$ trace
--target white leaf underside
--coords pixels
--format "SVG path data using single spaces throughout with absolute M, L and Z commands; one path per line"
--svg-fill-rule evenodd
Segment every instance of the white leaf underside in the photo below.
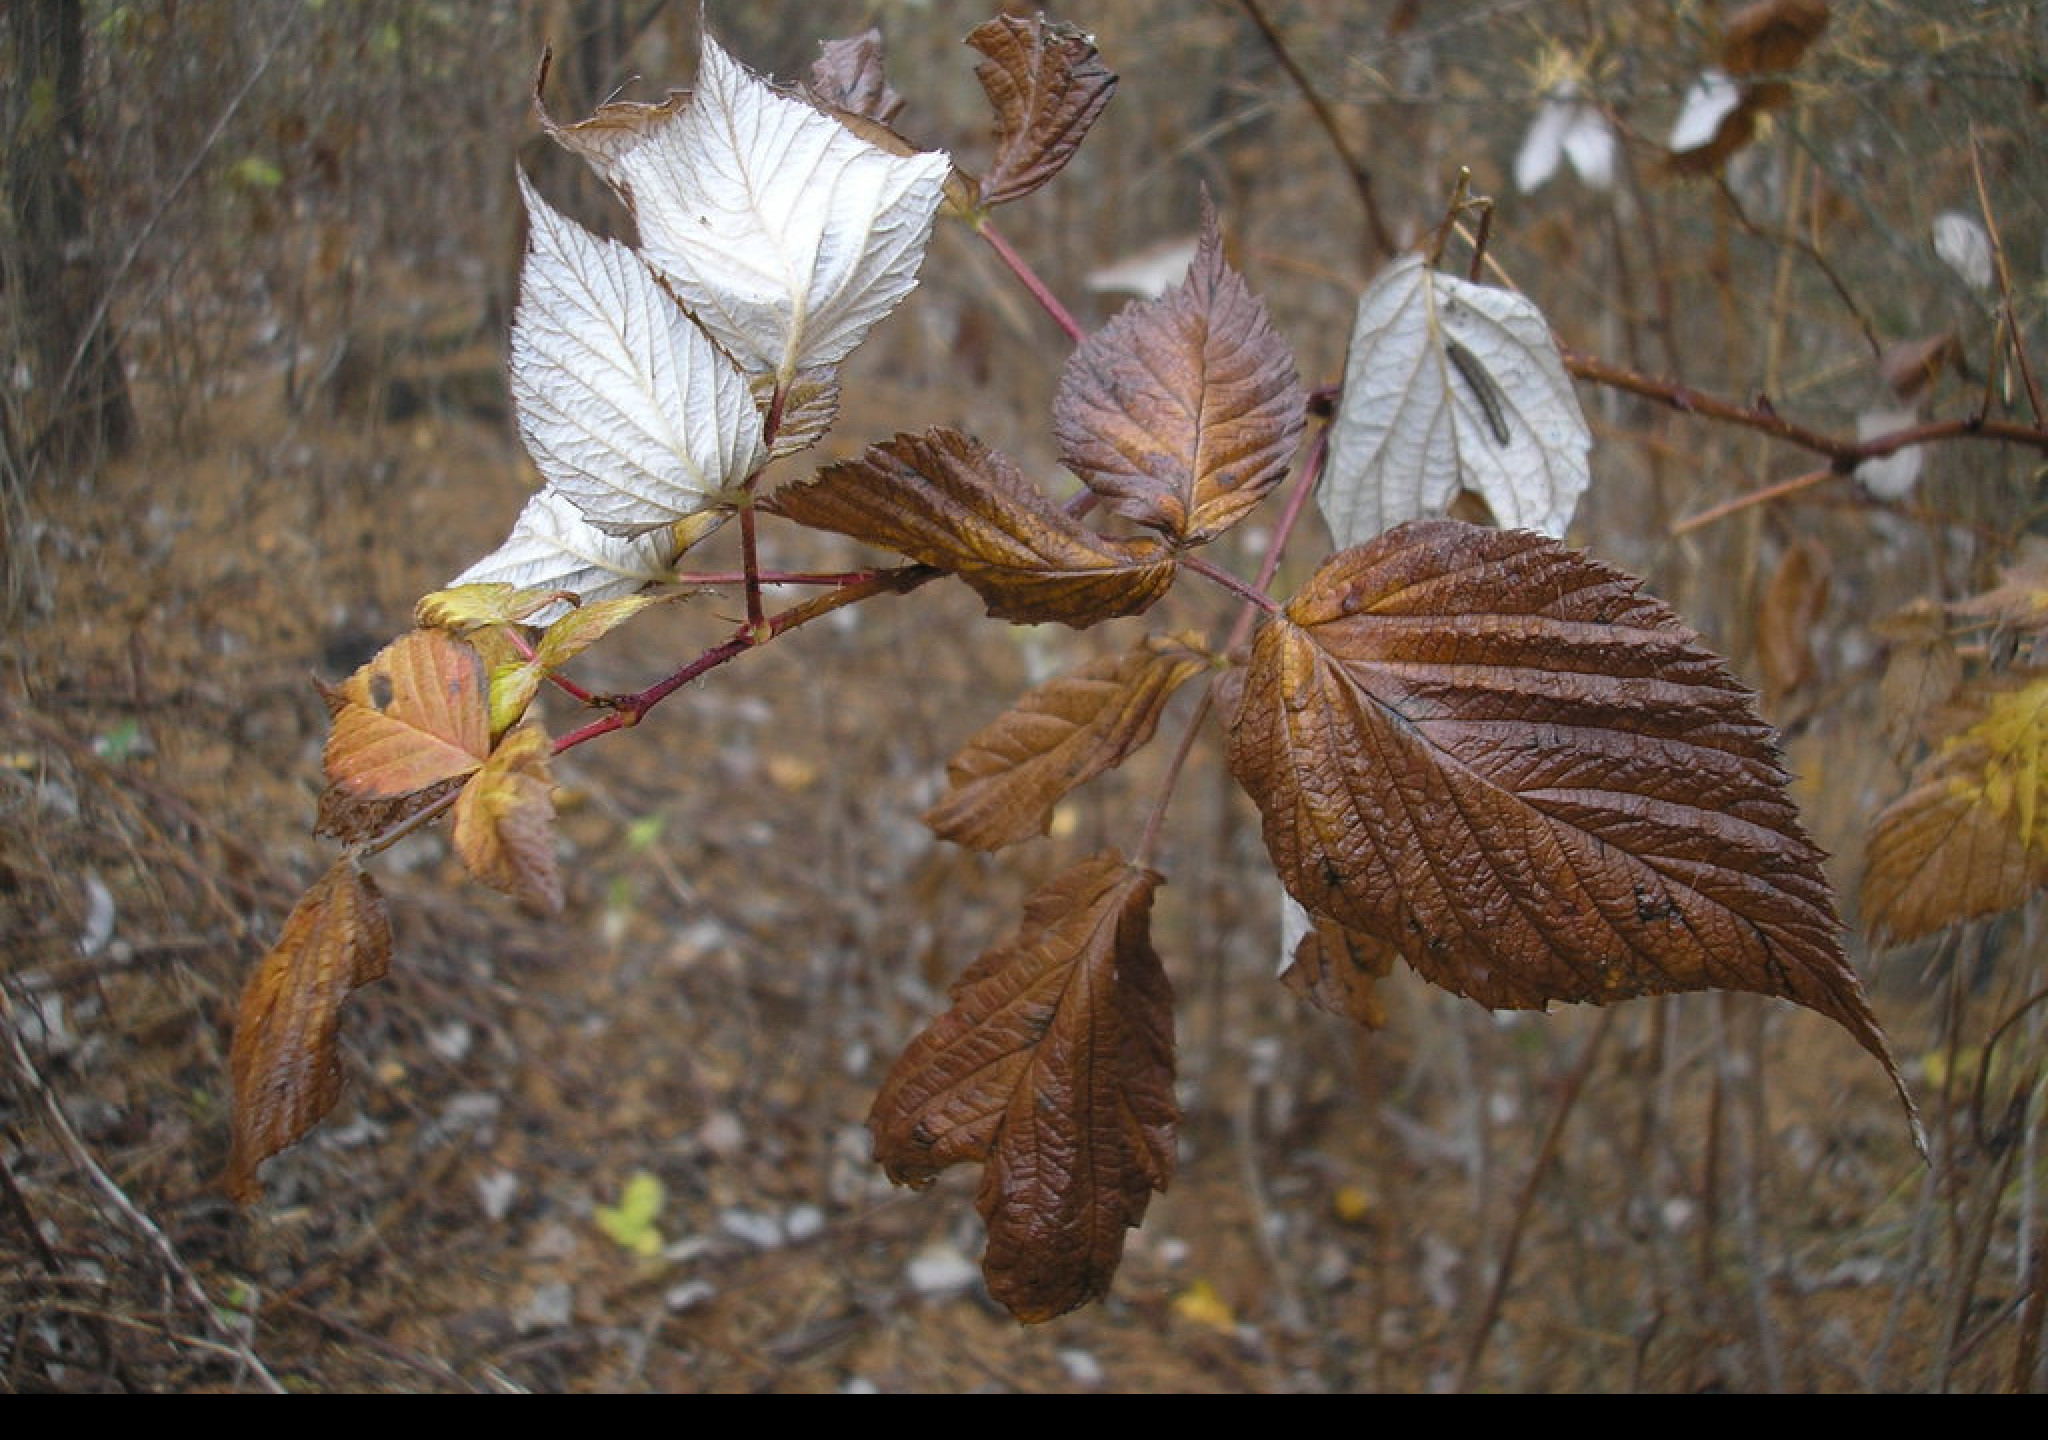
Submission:
M 707 36 L 692 102 L 678 113 L 652 112 L 637 144 L 619 146 L 600 166 L 636 212 L 644 253 L 706 330 L 744 367 L 789 380 L 800 370 L 840 362 L 914 286 L 951 164 L 942 152 L 895 157 L 857 138 L 830 118 L 751 77 Z
M 670 580 L 672 539 L 667 529 L 633 537 L 621 537 L 598 530 L 564 497 L 543 489 L 528 500 L 505 543 L 449 582 L 449 587 L 474 583 L 503 582 L 521 589 L 558 590 L 573 593 L 585 604 L 637 592 L 648 584 Z M 530 616 L 527 623 L 544 626 L 566 614 L 567 606 L 558 602 Z
M 600 529 L 627 535 L 659 528 L 719 503 L 766 459 L 760 419 L 743 375 L 686 316 L 638 257 L 622 244 L 592 235 L 553 211 L 520 177 L 531 220 L 530 244 L 512 336 L 511 387 L 523 437 L 550 490 L 568 498 Z
M 1361 544 L 1408 520 L 1442 515 L 1460 489 L 1479 494 L 1502 527 L 1532 529 L 1561 539 L 1591 476 L 1587 459 L 1592 438 L 1541 311 L 1520 295 L 1438 274 L 1412 254 L 1384 269 L 1361 297 L 1350 343 L 1344 389 L 1331 431 L 1328 469 L 1316 497 L 1340 550 Z

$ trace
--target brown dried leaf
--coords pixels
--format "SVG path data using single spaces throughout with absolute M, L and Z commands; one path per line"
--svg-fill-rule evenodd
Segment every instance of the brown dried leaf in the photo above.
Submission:
M 1861 895 L 1864 921 L 1874 937 L 1894 943 L 1910 942 L 1946 926 L 2010 909 L 2048 881 L 2048 675 L 2039 671 L 1990 679 L 1960 696 L 1949 732 L 1915 772 L 1911 788 L 1873 821 Z
M 869 1116 L 878 1159 L 896 1183 L 923 1186 L 955 1162 L 984 1161 L 978 1204 L 990 1232 L 983 1268 L 993 1294 L 1022 1322 L 1046 1321 L 1105 1294 L 1120 1260 L 1125 1230 L 1140 1223 L 1152 1191 L 1166 1188 L 1175 1164 L 1171 989 L 1147 935 L 1151 898 L 1160 877 L 1106 852 L 1068 869 L 1030 897 L 1019 932 L 981 957 L 953 988 L 954 1007 L 914 1040 L 891 1070 Z
M 1825 609 L 1832 577 L 1829 551 L 1811 540 L 1801 540 L 1790 544 L 1774 570 L 1761 599 L 1756 619 L 1757 653 L 1765 677 L 1767 698 L 1773 703 L 1811 681 L 1818 665 L 1812 643 Z
M 879 30 L 871 28 L 861 34 L 822 42 L 820 58 L 813 64 L 806 90 L 811 99 L 823 106 L 892 125 L 905 101 L 888 83 L 885 72 L 883 39 Z
M 1999 583 L 1988 591 L 1950 604 L 1948 610 L 1959 615 L 1987 621 L 2037 642 L 2048 636 L 2048 544 L 2037 537 L 2026 537 L 2015 562 L 2000 569 Z
M 1607 1003 L 1642 995 L 1726 987 L 1783 997 L 1836 1019 L 1899 1080 L 1878 1025 L 1844 956 L 1821 855 L 1801 829 L 1771 731 L 1755 714 L 1751 695 L 1662 603 L 1638 593 L 1637 581 L 1534 533 L 1488 531 L 1443 520 L 1412 524 L 1332 559 L 1258 636 L 1230 735 L 1231 768 L 1261 808 L 1266 844 L 1290 892 L 1307 908 L 1397 949 L 1426 979 L 1495 1008 L 1543 1008 L 1555 1000 Z
M 466 777 L 455 776 L 409 794 L 386 798 L 358 796 L 339 786 L 329 784 L 319 797 L 313 833 L 346 844 L 357 844 L 374 838 L 434 806 L 461 788 Z
M 1729 18 L 1722 42 L 1721 65 L 1731 76 L 1761 73 L 1782 73 L 1794 67 L 1814 40 L 1825 30 L 1830 17 L 1827 0 L 1759 0 Z
M 1185 542 L 1206 542 L 1236 522 L 1285 476 L 1304 424 L 1304 399 L 1290 350 L 1272 325 L 1266 306 L 1224 260 L 1214 210 L 1204 198 L 1202 239 L 1183 284 L 1158 300 L 1128 307 L 1074 351 L 1065 369 L 1054 405 L 1055 430 L 1064 462 L 1119 513 Z
M 465 787 L 454 808 L 453 842 L 473 877 L 514 897 L 531 909 L 550 914 L 560 911 L 564 892 L 553 849 L 553 786 L 548 766 L 552 743 L 540 725 L 528 723 L 508 733 Z
M 1046 184 L 1068 163 L 1113 93 L 1118 77 L 1101 65 L 1091 38 L 1073 27 L 1038 16 L 1030 19 L 1002 14 L 971 31 L 965 42 L 986 57 L 975 70 L 997 114 L 997 151 L 980 186 L 981 203 L 990 207 L 1023 197 Z
M 1311 927 L 1297 944 L 1290 965 L 1282 972 L 1282 983 L 1303 999 L 1325 1011 L 1370 1029 L 1382 1028 L 1386 1022 L 1386 1010 L 1377 985 L 1389 975 L 1398 951 L 1373 937 L 1347 928 L 1328 917 L 1310 916 Z
M 1121 540 L 1086 529 L 1031 486 L 1007 457 L 958 432 L 936 427 L 921 435 L 903 434 L 869 449 L 858 459 L 828 466 L 809 482 L 783 488 L 762 504 L 801 524 L 842 533 L 958 575 L 984 598 L 989 614 L 1021 623 L 1056 621 L 1078 628 L 1145 610 L 1171 587 L 1177 563 L 1163 545 L 1147 536 Z
M 231 1151 L 225 1183 L 230 1196 L 243 1204 L 254 1200 L 259 1192 L 256 1172 L 262 1161 L 303 1137 L 332 1107 L 344 1081 L 336 1038 L 339 1007 L 352 990 L 386 975 L 393 942 L 381 895 L 372 881 L 357 871 L 352 857 L 343 857 L 305 894 L 286 921 L 277 942 L 248 980 L 241 997 L 230 1059 L 235 1104 Z
M 1916 341 L 1902 341 L 1887 347 L 1877 362 L 1881 377 L 1900 402 L 1910 405 L 1927 392 L 1946 368 L 1961 368 L 1964 359 L 1960 340 L 1954 331 L 1945 331 Z
M 387 799 L 411 794 L 476 770 L 490 749 L 490 727 L 483 661 L 472 647 L 441 630 L 414 630 L 386 647 L 336 690 L 341 701 L 325 751 L 325 771 L 330 784 L 359 799 Z
M 1024 695 L 1013 707 L 971 739 L 948 765 L 948 794 L 923 817 L 935 833 L 969 848 L 991 851 L 1048 832 L 1055 805 L 1074 788 L 1119 763 L 1150 739 L 1168 700 L 1181 684 L 1205 667 L 1206 658 L 1187 641 L 1148 637 L 1141 646 L 1122 655 L 1101 657 Z

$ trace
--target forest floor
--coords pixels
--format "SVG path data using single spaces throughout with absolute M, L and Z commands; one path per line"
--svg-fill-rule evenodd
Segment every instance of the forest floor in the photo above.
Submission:
M 8 1389 L 1173 1390 L 1861 1388 L 1897 1344 L 1940 1320 L 1940 1287 L 1893 1285 L 1926 1259 L 1907 1204 L 1922 1174 L 1876 1066 L 1817 1018 L 1727 999 L 1499 1020 L 1404 982 L 1387 1032 L 1354 1035 L 1272 985 L 1271 882 L 1256 879 L 1254 818 L 1220 778 L 1183 796 L 1158 939 L 1181 995 L 1182 1167 L 1131 1244 L 1108 1302 L 1042 1327 L 1020 1329 L 981 1292 L 972 1175 L 896 1192 L 868 1160 L 864 1110 L 896 1049 L 939 1008 L 948 978 L 1006 931 L 1029 883 L 1128 826 L 1130 798 L 1080 805 L 1006 866 L 948 850 L 917 824 L 951 750 L 1072 640 L 993 625 L 959 586 L 869 606 L 711 676 L 632 734 L 560 764 L 565 912 L 540 920 L 471 885 L 431 834 L 379 862 L 398 940 L 392 974 L 345 1007 L 345 1097 L 314 1138 L 266 1166 L 264 1201 L 245 1211 L 225 1199 L 227 1049 L 239 986 L 329 852 L 309 835 L 326 716 L 312 677 L 340 678 L 406 625 L 412 601 L 495 543 L 526 483 L 505 415 L 447 399 L 340 414 L 294 413 L 271 380 L 219 396 L 195 424 L 150 416 L 154 444 L 39 508 L 40 608 L 0 641 L 0 917 L 9 981 L 3 1372 Z M 732 617 L 671 607 L 582 669 L 590 687 L 629 689 L 723 634 Z M 641 1174 L 661 1184 L 640 1254 L 599 1223 Z M 1736 1181 L 1771 1210 L 1771 1239 L 1710 1198 Z M 1897 1027 L 1905 991 L 1878 1001 Z

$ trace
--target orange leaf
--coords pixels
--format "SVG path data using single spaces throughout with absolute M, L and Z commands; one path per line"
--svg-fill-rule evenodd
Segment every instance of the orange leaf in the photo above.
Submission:
M 1184 283 L 1159 300 L 1129 307 L 1078 347 L 1065 367 L 1053 412 L 1063 460 L 1119 513 L 1187 543 L 1209 540 L 1236 522 L 1285 477 L 1303 426 L 1303 400 L 1292 355 L 1271 323 L 1266 307 L 1224 261 L 1214 211 L 1205 198 L 1202 240 Z
M 393 642 L 339 688 L 340 703 L 324 756 L 328 782 L 359 799 L 402 797 L 475 770 L 491 748 L 483 662 L 472 647 L 439 630 L 415 630 Z
M 778 490 L 763 505 L 801 524 L 840 533 L 897 551 L 919 562 L 956 573 L 982 596 L 991 615 L 1021 623 L 1056 621 L 1078 628 L 1145 610 L 1171 587 L 1177 563 L 1163 545 L 1148 536 L 1128 539 L 1101 535 L 1084 527 L 1036 490 L 1007 458 L 960 432 L 936 427 L 921 435 L 903 434 L 867 450 L 859 459 L 825 467 L 812 481 Z
M 978 1203 L 990 1234 L 983 1270 L 995 1297 L 1026 1324 L 1051 1319 L 1105 1294 L 1121 1256 L 1125 1230 L 1141 1222 L 1152 1191 L 1165 1189 L 1175 1164 L 1171 990 L 1147 935 L 1151 897 L 1160 877 L 1106 853 L 1071 867 L 1030 897 L 1019 932 L 981 957 L 954 987 L 954 1006 L 912 1042 L 889 1073 L 869 1117 L 878 1159 L 895 1182 L 922 1186 L 955 1162 L 986 1161 Z
M 998 148 L 980 188 L 983 205 L 991 206 L 1021 198 L 1048 183 L 1068 162 L 1113 94 L 1118 78 L 1101 64 L 1092 41 L 1082 31 L 1040 16 L 1030 19 L 1003 14 L 975 28 L 965 42 L 986 57 L 975 70 L 997 114 Z
M 242 994 L 230 1057 L 235 1106 L 232 1143 L 226 1186 L 231 1196 L 244 1204 L 258 1195 L 256 1172 L 260 1162 L 301 1138 L 335 1104 L 343 1079 L 336 1037 L 340 1005 L 352 990 L 386 975 L 393 942 L 382 899 L 375 885 L 344 856 L 305 895 L 287 919 L 277 942 L 250 978 Z
M 1751 695 L 1663 604 L 1638 593 L 1637 581 L 1543 537 L 1439 521 L 1409 525 L 1332 559 L 1258 636 L 1229 738 L 1231 768 L 1261 808 L 1267 845 L 1290 892 L 1308 909 L 1394 948 L 1429 980 L 1495 1008 L 1542 1008 L 1554 1001 L 1612 1002 L 1632 996 L 1721 988 L 1785 997 L 1838 1021 L 1899 1080 L 1881 1032 L 1838 942 L 1839 924 L 1819 853 L 1800 827 L 1770 730 L 1755 714 Z
M 453 844 L 473 877 L 514 897 L 532 909 L 552 914 L 560 910 L 564 893 L 553 849 L 553 791 L 547 763 L 552 748 L 548 735 L 536 724 L 527 723 L 509 733 L 465 786 L 454 808 Z
M 1156 638 L 1123 655 L 1104 657 L 1032 691 L 969 741 L 948 765 L 948 794 L 924 816 L 927 824 L 941 836 L 973 849 L 994 850 L 1047 832 L 1057 802 L 1087 780 L 1115 766 L 1150 739 L 1165 705 L 1181 684 L 1204 667 L 1203 657 L 1184 643 Z

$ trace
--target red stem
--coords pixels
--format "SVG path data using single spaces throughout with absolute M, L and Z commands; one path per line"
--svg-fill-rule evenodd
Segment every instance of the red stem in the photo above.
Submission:
M 1037 302 L 1075 345 L 1084 341 L 1085 333 L 1071 314 L 1043 282 L 1024 258 L 1014 250 L 995 227 L 984 218 L 976 227 L 979 233 Z

